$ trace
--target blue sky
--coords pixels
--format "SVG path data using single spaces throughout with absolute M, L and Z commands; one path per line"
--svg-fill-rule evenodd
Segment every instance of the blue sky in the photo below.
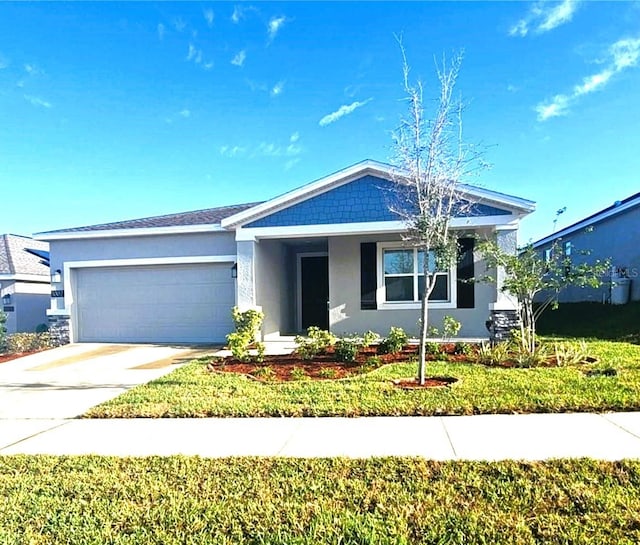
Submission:
M 484 187 L 535 200 L 539 209 L 522 224 L 521 242 L 549 234 L 558 208 L 567 207 L 557 224 L 559 228 L 640 190 L 640 2 L 566 2 L 459 2 L 152 3 L 0 3 L 0 231 L 20 234 L 267 199 L 367 158 L 387 162 L 392 155 L 391 134 L 404 110 L 400 52 L 393 34 L 402 34 L 413 75 L 422 79 L 429 99 L 437 93 L 433 57 L 464 49 L 464 59 L 457 89 L 469 103 L 463 119 L 467 140 L 486 145 L 485 160 L 493 165 L 473 182 Z

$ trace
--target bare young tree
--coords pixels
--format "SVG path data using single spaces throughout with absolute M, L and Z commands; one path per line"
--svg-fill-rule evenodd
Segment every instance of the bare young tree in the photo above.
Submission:
M 408 109 L 393 136 L 394 165 L 397 169 L 394 176 L 394 190 L 390 209 L 399 216 L 408 228 L 403 235 L 404 243 L 420 251 L 424 283 L 421 287 L 420 342 L 418 374 L 419 384 L 425 384 L 426 351 L 429 311 L 429 298 L 436 284 L 436 271 L 444 267 L 449 267 L 456 254 L 456 238 L 450 227 L 451 219 L 456 215 L 464 215 L 464 210 L 472 205 L 464 191 L 463 180 L 473 171 L 480 167 L 480 154 L 475 147 L 464 143 L 462 131 L 463 102 L 453 95 L 462 61 L 462 54 L 458 53 L 448 62 L 444 55 L 440 64 L 436 60 L 436 70 L 440 88 L 432 117 L 427 117 L 424 110 L 422 82 L 411 83 L 410 70 L 402 40 L 398 38 L 403 60 L 403 83 Z

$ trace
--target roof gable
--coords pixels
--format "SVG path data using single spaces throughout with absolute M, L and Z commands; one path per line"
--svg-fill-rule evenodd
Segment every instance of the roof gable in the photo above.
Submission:
M 393 178 L 399 171 L 392 166 L 372 161 L 365 161 L 338 172 L 222 220 L 221 225 L 226 228 L 245 227 L 266 227 L 323 224 L 331 224 L 388 221 L 398 221 L 398 216 L 389 210 L 389 202 L 392 196 Z M 461 185 L 462 192 L 469 197 L 469 201 L 475 203 L 468 212 L 459 216 L 492 216 L 512 214 L 520 216 L 527 214 L 534 210 L 535 204 L 531 201 L 467 185 Z
M 393 196 L 393 182 L 373 175 L 367 175 L 350 182 L 267 215 L 245 225 L 246 228 L 306 225 L 321 225 L 366 222 L 396 221 L 400 218 L 390 210 L 390 203 Z M 485 204 L 477 203 L 464 208 L 465 212 L 457 215 L 461 217 L 503 215 L 510 215 L 510 211 Z

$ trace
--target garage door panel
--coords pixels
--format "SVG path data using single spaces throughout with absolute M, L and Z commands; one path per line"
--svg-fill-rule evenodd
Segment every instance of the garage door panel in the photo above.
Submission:
M 235 302 L 234 283 L 231 277 L 230 263 L 216 264 L 201 264 L 97 268 L 77 269 L 76 274 L 76 296 L 78 337 L 80 341 L 100 342 L 221 342 L 232 329 L 231 308 Z

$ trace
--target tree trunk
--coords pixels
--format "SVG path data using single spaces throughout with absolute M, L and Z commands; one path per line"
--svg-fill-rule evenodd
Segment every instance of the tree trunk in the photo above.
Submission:
M 425 384 L 426 372 L 426 345 L 428 326 L 428 304 L 427 300 L 428 296 L 428 292 L 427 285 L 425 285 L 425 292 L 423 295 L 421 303 L 421 319 L 420 338 L 419 351 L 418 374 L 418 382 L 421 386 Z M 428 280 L 425 280 L 425 284 L 427 284 Z

